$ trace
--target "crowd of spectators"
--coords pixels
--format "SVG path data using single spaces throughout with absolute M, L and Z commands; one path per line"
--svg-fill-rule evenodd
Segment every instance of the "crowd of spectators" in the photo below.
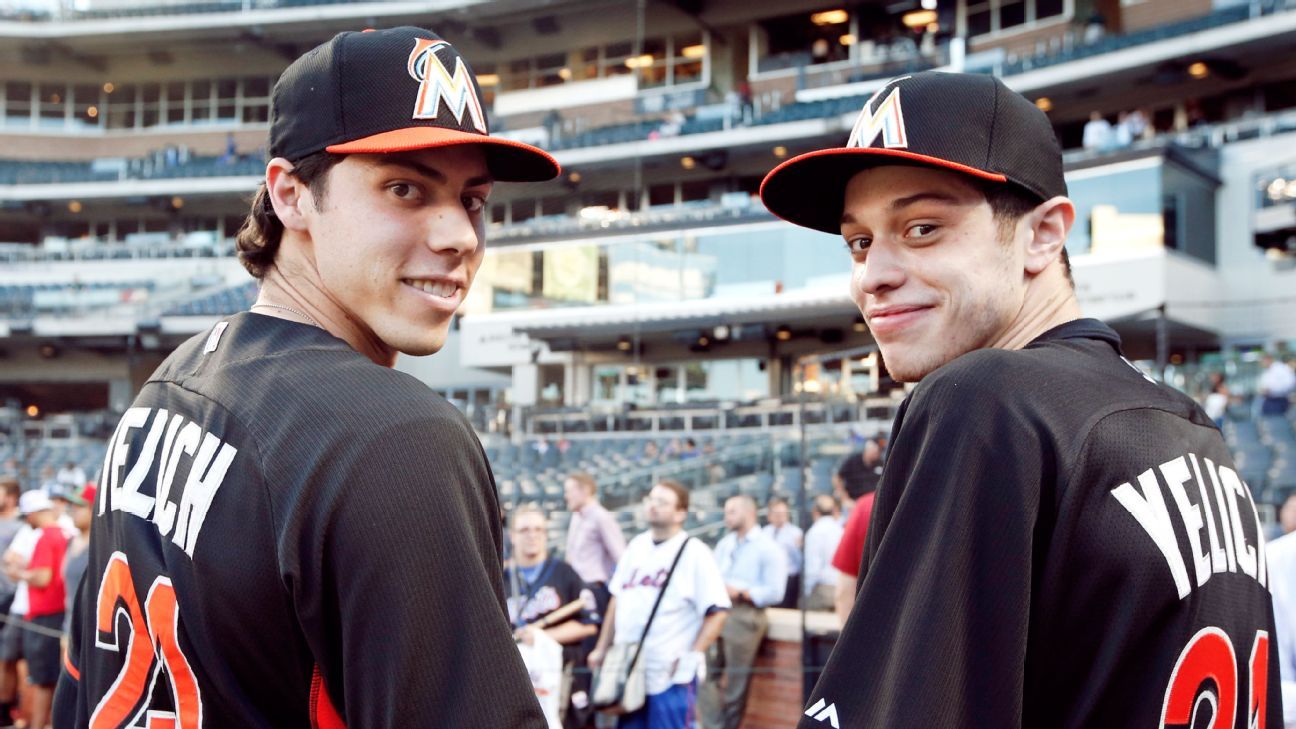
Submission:
M 71 461 L 56 472 L 51 468 L 43 469 L 40 486 L 23 491 L 14 462 L 4 464 L 7 472 L 0 476 L 0 566 L 0 673 L 0 727 L 10 727 L 20 718 L 29 727 L 44 728 L 49 723 L 54 690 L 62 665 L 63 642 L 75 587 L 85 571 L 95 485 L 87 482 L 84 471 Z
M 756 659 L 769 624 L 769 607 L 848 612 L 861 559 L 873 496 L 881 476 L 884 442 L 870 438 L 843 459 L 833 479 L 834 491 L 813 497 L 808 530 L 794 524 L 789 499 L 776 493 L 764 506 L 766 521 L 760 524 L 761 505 L 749 494 L 731 495 L 724 503 L 724 533 L 713 549 L 683 530 L 690 506 L 691 490 L 673 480 L 658 480 L 642 503 L 642 517 L 649 530 L 628 540 L 614 515 L 599 503 L 597 481 L 590 473 L 571 473 L 564 481 L 563 492 L 569 516 L 563 558 L 549 548 L 550 519 L 537 505 L 523 503 L 506 516 L 509 538 L 505 590 L 519 648 L 531 672 L 534 688 L 554 727 L 663 727 L 685 726 L 683 717 L 696 716 L 704 729 L 738 729 L 745 713 Z M 640 643 L 648 696 L 644 708 L 613 720 L 596 712 L 594 679 L 612 647 Z M 704 451 L 693 440 L 682 437 L 645 456 L 648 460 L 696 458 Z

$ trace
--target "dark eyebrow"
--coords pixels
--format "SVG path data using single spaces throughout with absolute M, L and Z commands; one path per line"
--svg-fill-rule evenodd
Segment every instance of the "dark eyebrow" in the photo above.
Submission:
M 893 200 L 888 206 L 892 212 L 901 210 L 911 205 L 921 202 L 934 202 L 955 205 L 963 204 L 963 200 L 956 196 L 942 192 L 926 191 Z M 855 217 L 848 211 L 841 216 L 840 225 L 846 225 L 856 223 Z
M 444 173 L 432 167 L 411 159 L 390 155 L 382 155 L 377 158 L 376 164 L 383 166 L 396 166 L 410 170 L 441 184 L 446 184 L 449 180 Z M 465 187 L 473 187 L 493 183 L 493 179 L 487 175 L 472 178 L 466 181 Z

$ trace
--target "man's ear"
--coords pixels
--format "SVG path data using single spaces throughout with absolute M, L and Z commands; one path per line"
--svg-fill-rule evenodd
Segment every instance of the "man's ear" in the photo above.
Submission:
M 1054 261 L 1060 259 L 1069 232 L 1075 220 L 1075 209 L 1073 203 L 1065 196 L 1057 196 L 1042 203 L 1026 216 L 1025 222 L 1029 227 L 1030 236 L 1026 246 L 1024 263 L 1026 272 L 1031 275 L 1037 275 Z
M 308 200 L 310 193 L 306 186 L 292 174 L 293 165 L 284 158 L 276 157 L 268 163 L 266 171 L 266 182 L 268 195 L 277 217 L 286 230 L 304 231 L 307 227 L 304 212 L 313 210 L 313 200 Z

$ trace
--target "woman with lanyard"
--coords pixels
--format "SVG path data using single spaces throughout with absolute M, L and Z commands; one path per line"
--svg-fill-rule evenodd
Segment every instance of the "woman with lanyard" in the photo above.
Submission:
M 571 666 L 575 663 L 580 642 L 585 638 L 597 634 L 599 617 L 595 611 L 595 599 L 573 568 L 567 562 L 548 556 L 548 523 L 546 514 L 533 504 L 522 504 L 511 515 L 510 539 L 512 548 L 512 558 L 505 572 L 505 587 L 510 619 L 514 627 L 517 643 L 533 646 L 538 630 L 563 647 L 563 693 L 568 694 L 571 684 Z M 576 711 L 567 710 L 566 727 L 583 727 L 589 698 L 579 686 L 589 683 L 583 680 L 571 694 L 571 705 Z

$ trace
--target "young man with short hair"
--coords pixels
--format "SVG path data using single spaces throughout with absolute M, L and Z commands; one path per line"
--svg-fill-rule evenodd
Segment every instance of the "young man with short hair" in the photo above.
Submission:
M 484 257 L 485 204 L 496 182 L 548 180 L 559 172 L 554 159 L 534 147 L 490 136 L 476 77 L 454 47 L 426 29 L 403 28 L 339 34 L 288 66 L 272 91 L 269 163 L 238 242 L 240 260 L 261 285 L 256 304 L 177 348 L 150 378 L 110 439 L 92 531 L 88 572 L 75 611 L 67 666 L 58 696 L 57 726 L 122 725 L 145 711 L 161 712 L 178 727 L 343 726 L 541 727 L 545 724 L 509 629 L 501 584 L 499 502 L 482 447 L 464 416 L 419 381 L 392 368 L 398 354 L 425 355 L 439 351 Z M 144 692 L 145 683 L 117 679 L 155 674 L 169 681 L 169 689 Z
M 568 527 L 566 546 L 566 559 L 582 578 L 602 593 L 601 602 L 606 602 L 606 585 L 626 546 L 625 538 L 615 517 L 599 503 L 597 496 L 597 483 L 589 473 L 577 472 L 569 475 L 564 482 L 564 498 L 572 515 Z
M 682 527 L 688 512 L 689 493 L 680 483 L 663 479 L 651 489 L 645 501 L 645 517 L 651 529 L 631 540 L 610 582 L 612 598 L 605 614 L 598 644 L 587 660 L 592 668 L 598 669 L 608 648 L 614 644 L 644 641 L 640 661 L 644 662 L 647 699 L 644 708 L 619 718 L 620 729 L 692 729 L 698 679 L 706 673 L 704 653 L 721 633 L 730 604 L 723 578 L 709 547 L 685 533 Z M 646 637 L 643 631 L 676 556 L 680 558 Z
M 922 72 L 890 80 L 865 104 L 846 147 L 812 152 L 779 165 L 762 183 L 762 199 L 775 214 L 793 223 L 842 236 L 853 262 L 850 289 L 894 379 L 917 383 L 897 413 L 872 518 L 856 603 L 800 723 L 802 729 L 882 727 L 1038 727 L 1281 726 L 1280 691 L 1264 542 L 1254 504 L 1214 424 L 1191 399 L 1143 375 L 1121 356 L 1118 335 L 1102 322 L 1081 318 L 1064 246 L 1076 212 L 1066 193 L 1060 150 L 1048 119 L 1034 104 L 989 76 Z

